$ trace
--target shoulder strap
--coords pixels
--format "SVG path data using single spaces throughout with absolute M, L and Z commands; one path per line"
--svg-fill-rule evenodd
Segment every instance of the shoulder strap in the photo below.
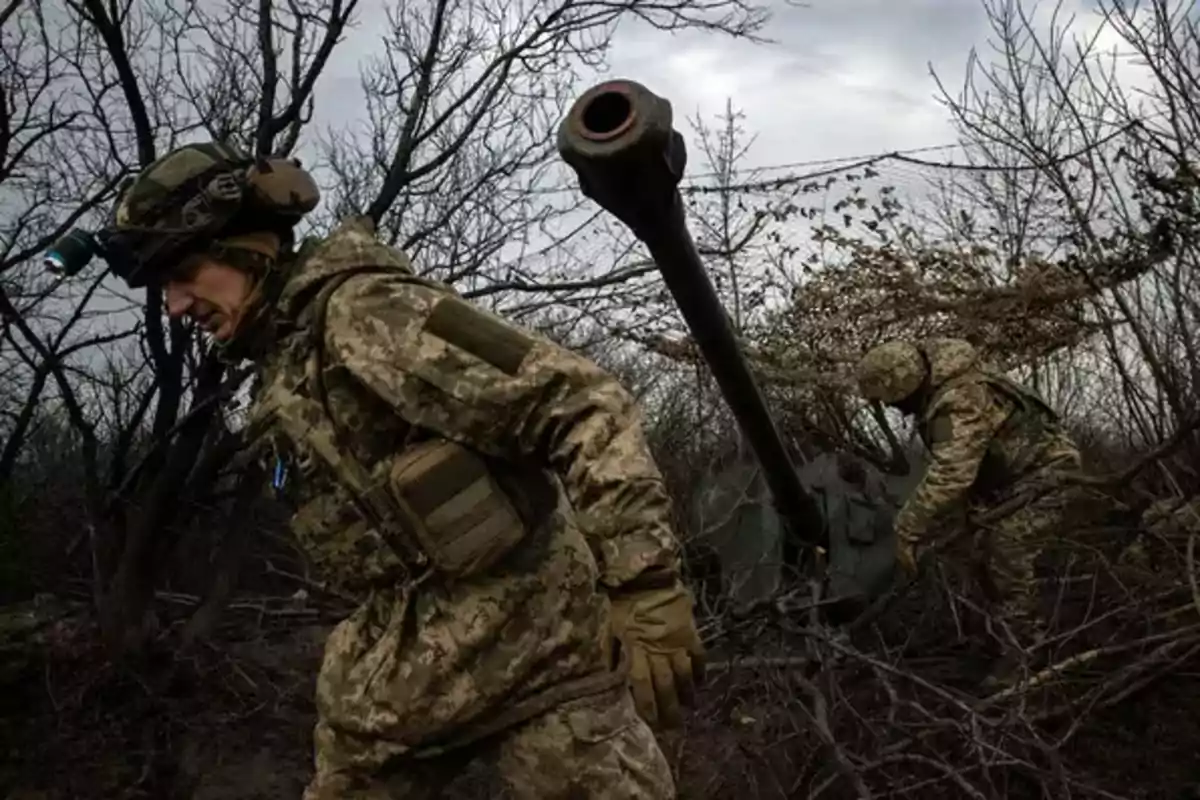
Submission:
M 332 411 L 325 379 L 325 347 L 324 338 L 328 305 L 332 294 L 348 280 L 362 274 L 392 271 L 375 267 L 360 267 L 337 274 L 323 284 L 315 300 L 308 335 L 313 363 L 312 388 L 333 432 L 335 446 L 340 453 L 330 451 L 328 442 L 322 441 L 320 437 L 308 435 L 312 428 L 306 429 L 304 437 L 317 454 L 327 463 L 334 475 L 346 474 L 352 484 L 346 487 L 360 512 L 403 555 L 410 566 L 423 566 L 426 560 L 423 554 L 403 541 L 392 541 L 396 537 L 389 536 L 390 524 L 398 520 L 391 501 L 384 489 L 358 460 L 350 444 L 349 436 Z
M 1035 410 L 1041 413 L 1051 420 L 1057 422 L 1058 414 L 1037 394 L 1004 376 L 995 373 L 985 372 L 984 377 L 988 385 L 1020 405 L 1026 410 Z

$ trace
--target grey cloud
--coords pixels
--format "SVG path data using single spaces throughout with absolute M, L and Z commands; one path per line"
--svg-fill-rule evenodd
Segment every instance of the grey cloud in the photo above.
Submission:
M 866 58 L 886 63 L 896 91 L 929 94 L 930 80 L 927 66 L 931 63 L 941 72 L 958 74 L 971 46 L 986 38 L 988 21 L 978 0 L 813 0 L 807 8 L 781 0 L 771 0 L 772 20 L 764 34 L 775 41 L 765 46 L 743 41 L 728 41 L 720 46 L 729 51 L 728 68 L 737 69 L 738 65 L 765 58 L 778 61 L 778 80 L 837 79 L 838 73 L 855 60 Z M 631 68 L 651 69 L 664 51 L 661 34 L 631 25 L 621 33 L 622 62 Z M 720 40 L 713 35 L 690 30 L 673 37 L 672 47 L 702 46 Z
M 796 126 L 785 118 L 796 112 L 783 108 L 792 96 L 803 96 L 808 124 L 846 125 L 861 120 L 864 107 L 898 116 L 932 113 L 935 87 L 927 69 L 930 62 L 954 84 L 971 45 L 982 42 L 987 32 L 986 19 L 978 0 L 811 0 L 806 8 L 783 0 L 770 0 L 773 17 L 765 34 L 776 41 L 764 46 L 694 29 L 670 36 L 636 23 L 620 26 L 612 59 L 612 73 L 645 81 L 656 91 L 680 97 L 679 115 L 712 114 L 720 108 L 698 107 L 692 97 L 705 93 L 704 83 L 711 78 L 733 78 L 749 69 L 770 88 L 758 87 L 746 110 L 756 114 L 755 127 L 772 124 L 762 116 L 768 113 L 787 129 Z M 387 27 L 385 5 L 367 4 L 358 15 L 357 25 L 337 50 L 317 89 L 317 126 L 342 126 L 364 117 L 358 71 L 369 55 L 380 51 L 380 37 Z M 694 49 L 720 52 L 714 75 L 677 76 L 667 58 Z M 813 109 L 813 92 L 829 93 L 829 104 Z M 864 70 L 884 75 L 868 81 L 859 79 Z M 599 75 L 581 80 L 581 91 Z
M 709 120 L 723 109 L 727 94 L 746 115 L 746 129 L 758 137 L 746 164 L 768 165 L 938 144 L 953 139 L 944 111 L 934 98 L 936 88 L 927 70 L 931 61 L 953 88 L 962 72 L 968 50 L 986 39 L 988 23 L 978 0 L 811 0 L 808 8 L 773 0 L 773 18 L 765 34 L 776 42 L 762 45 L 696 30 L 670 35 L 641 24 L 622 24 L 616 35 L 610 74 L 581 76 L 578 92 L 602 77 L 617 76 L 638 79 L 673 101 L 680 130 L 691 131 L 686 119 L 698 113 Z M 368 58 L 381 52 L 381 37 L 388 28 L 384 4 L 362 6 L 355 28 L 338 47 L 317 88 L 316 129 L 361 126 L 365 115 L 358 71 Z M 697 150 L 693 150 L 689 174 L 705 171 Z
M 891 60 L 921 71 L 928 60 L 938 60 L 946 56 L 957 58 L 964 54 L 963 44 L 975 41 L 987 31 L 986 18 L 978 0 L 814 0 L 808 8 L 797 8 L 780 3 L 771 33 L 790 47 L 792 43 L 817 55 L 846 48 L 868 48 L 887 52 Z

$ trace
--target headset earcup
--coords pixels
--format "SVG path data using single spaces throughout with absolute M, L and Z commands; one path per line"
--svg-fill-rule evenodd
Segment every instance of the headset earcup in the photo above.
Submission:
M 247 182 L 250 200 L 256 208 L 289 220 L 296 220 L 315 209 L 320 199 L 320 192 L 311 175 L 295 159 L 271 158 L 262 158 L 247 170 Z

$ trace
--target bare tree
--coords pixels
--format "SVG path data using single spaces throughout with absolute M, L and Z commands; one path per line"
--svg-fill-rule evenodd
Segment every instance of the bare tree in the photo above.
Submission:
M 1107 427 L 1132 442 L 1161 443 L 1195 414 L 1194 275 L 1196 216 L 1193 206 L 1197 94 L 1191 76 L 1198 45 L 1196 24 L 1185 3 L 1153 0 L 1140 3 L 1104 2 L 1090 21 L 1066 19 L 1060 7 L 1039 10 L 1020 3 L 985 2 L 1001 60 L 991 65 L 972 57 L 962 90 L 943 93 L 977 168 L 969 180 L 955 181 L 963 196 L 971 199 L 979 237 L 989 236 L 1008 267 L 1025 269 L 1049 261 L 1092 290 L 1086 306 L 1088 319 L 1100 333 L 1079 350 L 1088 358 L 1090 413 L 1108 415 Z M 1105 38 L 1116 42 L 1111 49 L 1101 49 Z
M 597 294 L 648 270 L 610 268 L 612 256 L 559 259 L 558 239 L 583 239 L 592 220 L 579 213 L 580 201 L 554 151 L 554 134 L 585 73 L 602 66 L 618 24 L 644 24 L 662 30 L 702 28 L 740 37 L 756 38 L 766 14 L 743 0 L 694 0 L 682 3 L 635 0 L 613 3 L 580 0 L 522 3 L 506 0 L 446 0 L 388 8 L 384 54 L 366 64 L 362 81 L 370 125 L 362 136 L 346 130 L 330 132 L 327 149 L 329 164 L 338 178 L 336 209 L 354 209 L 377 220 L 389 239 L 408 252 L 419 270 L 459 287 L 468 296 L 528 313 L 528 303 L 543 303 L 552 294 L 561 309 L 568 294 L 586 293 L 593 305 Z
M 159 560 L 171 544 L 181 487 L 186 485 L 220 405 L 215 400 L 230 392 L 224 369 L 182 323 L 164 321 L 161 293 L 151 288 L 140 300 L 129 298 L 100 272 L 62 282 L 39 271 L 41 251 L 74 224 L 95 224 L 121 178 L 146 165 L 182 138 L 205 133 L 247 141 L 260 154 L 294 146 L 316 79 L 355 5 L 335 2 L 313 9 L 294 3 L 282 14 L 266 2 L 253 15 L 240 3 L 228 6 L 222 17 L 200 11 L 195 4 L 112 5 L 88 2 L 11 4 L 5 23 L 1 190 L 5 196 L 3 277 L 4 356 L 21 369 L 24 398 L 11 416 L 0 460 L 6 478 L 21 459 L 23 441 L 48 406 L 61 408 L 80 441 L 83 495 L 94 571 L 95 598 L 111 642 L 118 643 L 141 625 Z M 247 117 L 237 117 L 239 99 L 222 87 L 257 88 Z M 247 55 L 245 31 L 258 33 L 258 67 Z M 57 392 L 46 397 L 49 382 Z

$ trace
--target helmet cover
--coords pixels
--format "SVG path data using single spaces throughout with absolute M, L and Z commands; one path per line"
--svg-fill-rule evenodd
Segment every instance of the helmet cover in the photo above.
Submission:
M 878 345 L 867 352 L 859 362 L 857 373 L 858 384 L 861 392 L 867 399 L 887 404 L 899 403 L 919 390 L 926 378 L 928 372 L 924 358 L 918 346 L 905 341 L 894 340 Z

